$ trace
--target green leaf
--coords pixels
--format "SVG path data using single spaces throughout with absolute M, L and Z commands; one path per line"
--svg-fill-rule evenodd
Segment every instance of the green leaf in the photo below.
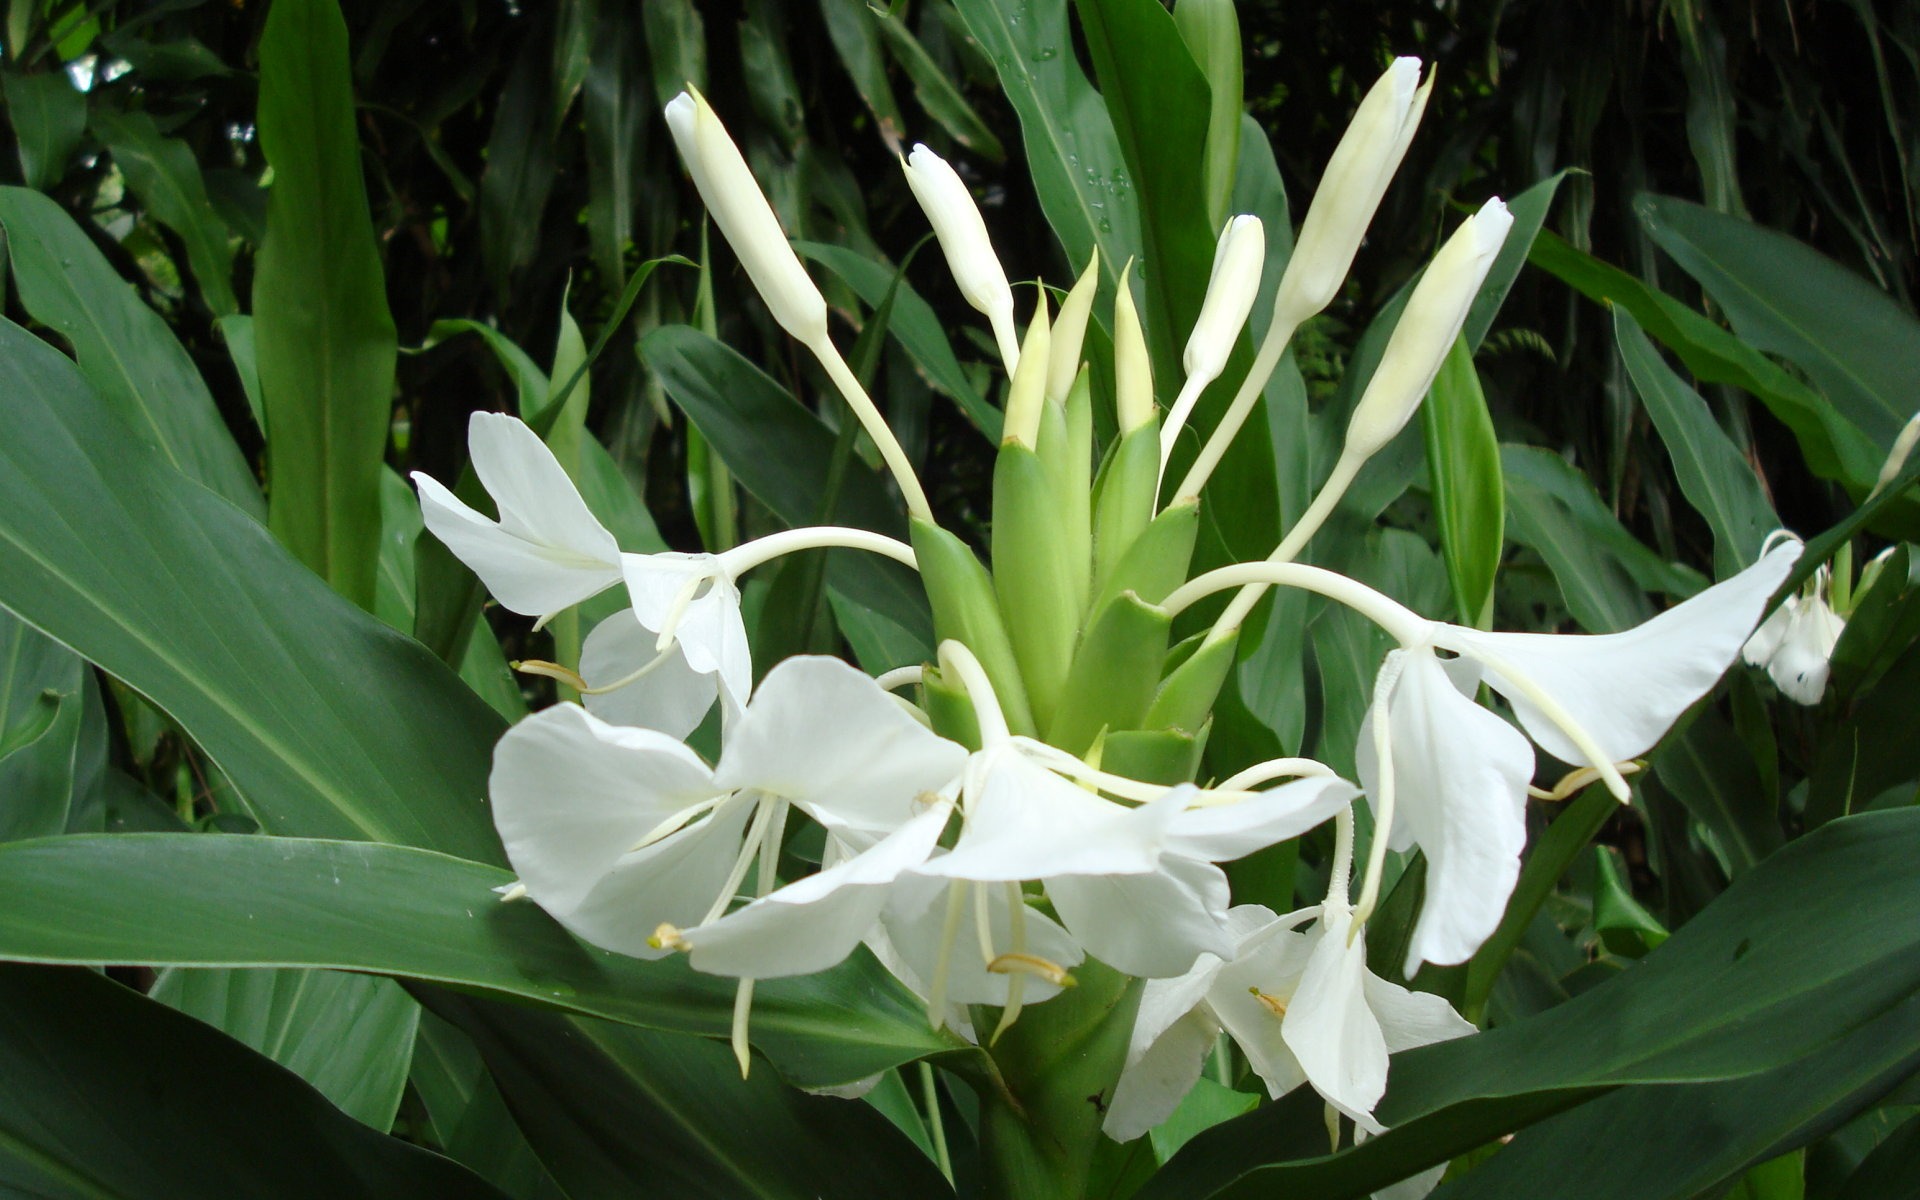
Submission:
M 732 348 L 688 326 L 662 326 L 642 338 L 641 355 L 660 378 L 670 397 L 689 415 L 741 483 L 784 522 L 795 527 L 817 523 L 819 498 L 825 493 L 834 434 L 771 379 Z M 827 573 L 829 585 L 931 644 L 931 621 L 917 579 L 893 562 L 851 552 L 832 552 Z M 834 522 L 901 536 L 905 521 L 878 476 L 857 462 L 848 466 Z
M 471 1041 L 459 1029 L 431 1013 L 422 1012 L 409 1077 L 427 1115 L 427 1135 L 448 1155 L 521 1200 L 566 1200 L 565 1195 L 552 1180 L 519 1129 Z
M 1204 1075 L 1164 1123 L 1149 1132 L 1154 1155 L 1162 1162 L 1170 1158 L 1195 1135 L 1224 1121 L 1244 1114 L 1258 1105 L 1259 1096 L 1234 1090 Z
M 1270 1195 L 1279 1189 L 1335 1200 L 1358 1196 L 1620 1085 L 1711 1082 L 1759 1075 L 1805 1059 L 1901 1005 L 1920 987 L 1920 930 L 1860 919 L 1863 911 L 1901 912 L 1920 901 L 1920 881 L 1909 865 L 1920 848 L 1920 809 L 1837 820 L 1789 845 L 1749 873 L 1635 967 L 1537 1016 L 1478 1035 L 1406 1052 L 1394 1059 L 1388 1092 L 1375 1114 L 1390 1130 L 1355 1149 L 1328 1154 L 1319 1098 L 1309 1090 L 1198 1135 L 1138 1196 L 1139 1200 Z
M 0 917 L 0 958 L 74 964 L 141 963 L 150 965 L 326 968 L 387 974 L 664 1030 L 722 1036 L 730 1031 L 735 982 L 694 972 L 678 959 L 645 963 L 578 942 L 532 902 L 502 903 L 493 890 L 514 881 L 503 869 L 408 847 L 274 837 L 191 834 L 76 835 L 0 845 L 0 877 L 21 891 Z M 751 1036 L 787 1078 L 811 1086 L 841 1085 L 894 1065 L 963 1045 L 928 1028 L 924 1005 L 863 952 L 832 971 L 802 978 L 762 981 L 756 990 Z
M 338 1196 L 429 1196 L 451 1200 L 505 1200 L 502 1194 L 457 1164 L 368 1128 L 339 1111 L 301 1079 L 229 1038 L 92 972 L 0 964 L 0 1071 L 9 1083 L 0 1093 L 0 1189 L 15 1195 L 125 1200 L 202 1200 L 210 1196 L 271 1196 L 295 1200 L 337 1200 Z
M 22 74 L 12 70 L 0 72 L 9 122 L 13 131 L 22 172 L 28 187 L 44 191 L 59 182 L 85 131 L 87 106 L 85 95 L 74 87 L 64 70 L 55 69 L 35 74 Z
M 1648 333 L 1678 355 L 1698 381 L 1736 386 L 1757 398 L 1794 433 L 1810 469 L 1822 478 L 1842 480 L 1861 490 L 1871 486 L 1881 463 L 1881 452 L 1823 396 L 1735 335 L 1672 297 L 1649 286 L 1633 276 L 1581 252 L 1545 229 L 1535 237 L 1528 261 L 1553 274 L 1594 301 L 1626 308 Z
M 636 206 L 636 186 L 645 176 L 641 165 L 645 144 L 643 131 L 650 114 L 650 98 L 642 43 L 630 7 L 618 3 L 600 6 L 598 39 L 602 50 L 589 55 L 581 99 L 583 109 L 588 180 L 587 225 L 596 268 L 616 287 L 626 282 L 624 255 L 633 240 L 633 217 Z
M 823 1195 L 854 1200 L 939 1196 L 950 1191 L 929 1159 L 881 1115 L 866 1105 L 796 1092 L 759 1067 L 742 1081 L 728 1047 L 716 1042 L 501 1006 L 437 990 L 427 1000 L 433 1011 L 456 1023 L 471 1036 L 530 1143 L 572 1200 L 630 1200 L 639 1182 L 653 1195 L 721 1199 L 812 1200 Z
M 1462 334 L 1470 350 L 1478 350 L 1519 273 L 1529 260 L 1530 250 L 1537 238 L 1542 236 L 1545 219 L 1566 172 L 1561 171 L 1531 186 L 1509 201 L 1508 208 L 1514 223 L 1469 310 Z
M 1557 1200 L 1681 1200 L 1714 1195 L 1751 1168 L 1811 1142 L 1879 1101 L 1891 1088 L 1920 1068 L 1920 999 L 1910 999 L 1822 1050 L 1774 1071 L 1725 1082 L 1623 1089 L 1521 1132 L 1494 1157 L 1455 1184 L 1434 1193 L 1434 1200 L 1468 1200 L 1551 1194 Z M 1733 1192 L 1733 1200 L 1800 1195 L 1800 1190 L 1755 1192 L 1744 1187 Z M 1800 1184 L 1799 1163 L 1790 1159 L 1783 1164 L 1793 1185 Z M 1900 1191 L 1871 1192 L 1889 1198 Z
M 185 244 L 189 267 L 205 301 L 217 318 L 237 314 L 240 308 L 231 284 L 232 258 L 227 229 L 209 199 L 199 165 L 184 140 L 163 137 L 151 117 L 143 112 L 101 108 L 96 109 L 89 120 L 93 131 L 107 147 L 132 189 L 156 220 L 173 230 Z
M 1544 448 L 1502 445 L 1501 458 L 1512 539 L 1535 550 L 1547 562 L 1575 619 L 1589 632 L 1600 633 L 1630 628 L 1654 613 L 1643 592 L 1651 589 L 1681 599 L 1705 587 L 1705 581 L 1692 571 L 1665 562 L 1633 536 L 1607 508 L 1584 475 L 1558 455 Z
M 463 333 L 472 333 L 481 337 L 515 385 L 517 400 L 517 412 L 524 421 L 543 409 L 552 386 L 547 376 L 524 350 L 495 327 L 480 321 L 464 318 L 435 320 L 420 351 L 430 350 Z
M 75 759 L 83 706 L 82 681 L 85 665 L 67 649 L 5 612 L 0 610 L 0 841 L 64 833 L 75 798 Z
M 1111 289 L 1126 261 L 1143 257 L 1138 196 L 1107 109 L 1079 66 L 1067 20 L 1067 0 L 955 0 L 954 6 L 997 71 L 1003 89 L 1020 121 L 1027 165 L 1039 203 L 1069 263 L 1084 264 L 1098 247 L 1107 291 Z
M 1002 414 L 973 387 L 955 356 L 940 319 L 928 303 L 901 278 L 895 291 L 896 271 L 840 246 L 805 241 L 793 243 L 797 253 L 824 265 L 841 277 L 870 306 L 878 308 L 892 290 L 894 298 L 888 329 L 924 373 L 930 385 L 958 403 L 967 417 L 994 445 L 999 443 Z
M 880 22 L 864 0 L 820 0 L 821 16 L 843 67 L 877 123 L 880 137 L 894 152 L 899 152 L 907 126 L 888 77 L 888 63 L 881 50 L 878 32 Z
M 1714 535 L 1716 572 L 1727 578 L 1757 559 L 1763 540 L 1780 522 L 1745 456 L 1718 425 L 1705 401 L 1669 369 L 1625 308 L 1614 309 L 1616 340 L 1632 381 L 1669 452 L 1682 493 L 1706 519 Z
M 1671 197 L 1642 194 L 1635 201 L 1636 214 L 1649 236 L 1692 276 L 1724 310 L 1735 331 L 1752 347 L 1782 356 L 1804 368 L 1836 408 L 1884 453 L 1913 411 L 1920 392 L 1920 323 L 1884 292 L 1787 235 Z
M 51 199 L 26 189 L 0 188 L 0 213 L 21 304 L 34 319 L 52 328 L 71 346 L 81 370 L 103 401 L 181 472 L 258 517 L 267 511 L 252 473 L 226 429 L 203 380 L 169 327 L 113 270 L 85 233 Z
M 1711 708 L 1703 708 L 1684 730 L 1666 738 L 1650 759 L 1657 783 L 1679 801 L 1707 833 L 1729 876 L 1736 876 L 1756 866 L 1779 848 L 1783 840 L 1776 811 L 1777 798 L 1763 786 L 1758 768 L 1730 724 Z
M 260 41 L 259 140 L 275 178 L 269 192 L 266 236 L 257 256 L 252 295 L 255 342 L 267 418 L 271 527 L 299 558 L 363 609 L 372 605 L 379 533 L 379 471 L 386 446 L 393 387 L 396 339 L 362 175 L 345 25 L 334 0 L 275 0 Z
M 1005 158 L 1004 147 L 959 88 L 945 73 L 908 29 L 900 17 L 889 14 L 879 17 L 877 23 L 887 48 L 913 85 L 916 98 L 925 112 L 959 143 L 975 153 L 994 161 Z
M 302 1077 L 343 1112 L 382 1132 L 392 1127 L 406 1079 L 420 1008 L 391 980 L 329 971 L 170 969 L 161 973 L 149 994 L 152 998 L 222 1031 Z
M 1431 488 L 1442 551 L 1460 622 L 1485 629 L 1490 623 L 1494 584 L 1504 545 L 1504 495 L 1499 446 L 1467 341 L 1456 338 L 1420 411 Z
M 539 244 L 541 220 L 558 168 L 551 89 L 551 32 L 526 35 L 502 88 L 486 150 L 486 166 L 480 179 L 480 231 L 486 272 L 502 302 L 507 299 L 513 275 L 532 261 Z
M 337 597 L 244 514 L 179 474 L 110 413 L 66 358 L 11 323 L 0 323 L 0 380 L 13 398 L 8 434 L 0 453 L 0 604 L 135 688 L 179 723 L 229 775 L 263 825 L 274 831 L 404 842 L 497 862 L 502 853 L 481 802 L 491 746 L 502 723 L 423 648 Z
M 1244 59 L 1238 17 L 1232 0 L 1180 0 L 1173 9 L 1174 20 L 1191 56 L 1209 85 L 1210 106 L 1204 165 L 1207 223 L 1215 229 L 1224 227 L 1238 169 L 1238 152 L 1245 112 L 1243 65 Z

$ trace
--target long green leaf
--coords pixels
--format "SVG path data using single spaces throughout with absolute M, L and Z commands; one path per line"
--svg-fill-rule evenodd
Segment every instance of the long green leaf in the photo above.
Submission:
M 252 473 L 226 429 L 205 384 L 188 355 L 160 315 L 146 306 L 69 216 L 47 197 L 25 189 L 0 188 L 0 224 L 5 226 L 13 274 L 22 305 L 34 319 L 52 328 L 71 346 L 83 374 L 107 405 L 180 471 L 258 517 L 267 511 Z
M 0 834 L 1 841 L 64 833 L 73 804 L 77 750 L 84 699 L 82 685 L 84 664 L 65 648 L 6 613 L 0 612 Z
M 1724 1082 L 1622 1089 L 1524 1131 L 1484 1165 L 1434 1195 L 1435 1200 L 1466 1200 L 1551 1195 L 1557 1200 L 1683 1200 L 1716 1193 L 1754 1165 L 1803 1146 L 1880 1100 L 1890 1088 L 1920 1069 L 1920 998 L 1910 999 L 1822 1051 L 1769 1073 Z
M 247 516 L 177 472 L 108 411 L 69 360 L 15 325 L 0 322 L 0 378 L 12 400 L 8 434 L 0 451 L 0 604 L 129 684 L 178 721 L 226 772 L 268 830 L 410 843 L 485 861 L 501 861 L 501 851 L 482 803 L 490 748 L 503 724 L 424 649 L 334 595 Z
M 14 135 L 22 172 L 28 187 L 44 191 L 59 182 L 84 132 L 86 121 L 86 97 L 72 83 L 64 70 L 56 69 L 34 74 L 22 74 L 15 71 L 0 72 L 0 85 L 4 85 L 7 115 Z
M 253 286 L 253 330 L 270 437 L 267 467 L 271 489 L 270 526 L 301 560 L 362 608 L 372 607 L 379 531 L 379 472 L 386 444 L 393 388 L 396 340 L 361 169 L 345 24 L 334 0 L 274 0 L 260 41 L 259 139 L 275 177 L 269 193 L 266 236 L 258 254 Z
M 1670 455 L 1682 493 L 1706 519 L 1714 535 L 1716 571 L 1725 578 L 1757 560 L 1763 540 L 1780 522 L 1745 456 L 1720 427 L 1705 402 L 1666 365 L 1633 318 L 1623 307 L 1614 309 L 1616 339 L 1629 374 Z
M 1455 340 L 1420 411 L 1430 482 L 1443 554 L 1458 616 L 1463 623 L 1485 628 L 1490 619 L 1494 583 L 1504 544 L 1505 510 L 1499 446 L 1471 354 L 1464 339 Z
M 874 1109 L 866 1105 L 798 1093 L 757 1068 L 743 1081 L 728 1049 L 717 1042 L 511 1008 L 437 991 L 427 1001 L 438 1014 L 459 1024 L 474 1040 L 527 1138 L 572 1200 L 631 1200 L 640 1184 L 652 1195 L 718 1200 L 890 1200 L 951 1194 L 930 1160 Z
M 0 1058 L 0 1191 L 19 1196 L 71 1197 L 80 1200 L 201 1200 L 213 1196 L 269 1196 L 291 1200 L 336 1200 L 343 1196 L 414 1196 L 450 1200 L 505 1200 L 502 1194 L 455 1163 L 377 1132 L 346 1116 L 296 1076 L 231 1039 L 92 972 L 0 964 Z
M 1920 390 L 1920 322 L 1886 294 L 1799 241 L 1778 232 L 1671 197 L 1643 195 L 1635 199 L 1636 214 L 1647 233 L 1705 288 L 1726 313 L 1736 332 L 1755 348 L 1781 355 L 1804 368 L 1843 415 L 1884 451 L 1915 409 Z
M 1467 1038 L 1398 1055 L 1378 1116 L 1390 1131 L 1352 1150 L 1328 1154 L 1324 1131 L 1313 1127 L 1321 1102 L 1305 1088 L 1283 1101 L 1195 1137 L 1138 1196 L 1142 1199 L 1268 1196 L 1280 1189 L 1334 1199 L 1357 1196 L 1621 1085 L 1707 1082 L 1758 1075 L 1804 1059 L 1908 1000 L 1920 984 L 1920 929 L 1860 919 L 1863 911 L 1903 912 L 1920 903 L 1920 881 L 1909 865 L 1920 848 L 1920 809 L 1859 815 L 1830 823 L 1763 862 L 1632 969 L 1538 1016 Z
M 381 1132 L 391 1127 L 399 1107 L 420 1013 L 417 1005 L 392 981 L 369 976 L 314 970 L 171 969 L 161 974 L 149 996 L 230 1035 L 305 1079 L 340 1110 Z
M 98 108 L 90 118 L 91 127 L 112 154 L 128 184 L 158 221 L 172 229 L 184 242 L 193 276 L 208 306 L 218 318 L 239 313 L 239 306 L 231 283 L 232 258 L 226 226 L 212 206 L 199 165 L 184 140 L 164 137 L 150 116 L 142 112 Z
M 75 835 L 0 845 L 0 878 L 19 891 L 0 915 L 0 958 L 67 964 L 327 968 L 387 974 L 669 1031 L 724 1036 L 730 1029 L 735 981 L 696 973 L 678 959 L 646 963 L 579 943 L 533 903 L 502 903 L 493 890 L 513 881 L 502 869 L 407 847 L 300 839 L 190 834 Z M 763 981 L 756 990 L 751 1031 L 755 1042 L 789 1079 L 811 1086 L 840 1085 L 920 1056 L 958 1049 L 961 1044 L 928 1028 L 923 1005 L 864 952 L 834 971 L 799 979 Z

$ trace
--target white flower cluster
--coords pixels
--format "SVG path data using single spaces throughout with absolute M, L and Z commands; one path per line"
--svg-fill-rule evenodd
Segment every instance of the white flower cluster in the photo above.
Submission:
M 933 731 L 926 713 L 840 660 L 800 656 L 772 666 L 756 688 L 736 580 L 754 566 L 799 549 L 849 546 L 917 565 L 912 548 L 861 529 L 793 529 L 716 554 L 623 554 L 534 431 L 512 418 L 478 413 L 470 426 L 471 459 L 500 516 L 489 520 L 429 478 L 416 476 L 427 527 L 468 564 L 505 607 L 541 620 L 621 584 L 632 604 L 587 636 L 578 669 L 541 663 L 582 695 L 523 720 L 499 742 L 490 786 L 495 819 L 526 894 L 585 941 L 640 958 L 683 952 L 695 969 L 741 979 L 735 1046 L 743 1061 L 752 980 L 824 971 L 864 944 L 927 1002 L 931 1021 L 975 1036 L 970 1007 L 999 1008 L 998 1029 L 1070 984 L 1086 957 L 1151 982 L 1105 1128 L 1116 1138 L 1138 1136 L 1176 1106 L 1220 1029 L 1231 1035 L 1276 1096 L 1305 1080 L 1366 1130 L 1384 1089 L 1388 1053 L 1472 1031 L 1443 1001 L 1387 983 L 1366 970 L 1364 926 L 1376 902 L 1386 849 L 1421 847 L 1430 869 L 1405 968 L 1466 961 L 1497 926 L 1519 872 L 1535 744 L 1628 797 L 1620 764 L 1647 750 L 1725 671 L 1799 554 L 1797 542 L 1776 546 L 1748 570 L 1629 632 L 1593 637 L 1482 632 L 1428 620 L 1347 577 L 1291 562 L 1362 462 L 1407 423 L 1457 334 L 1512 220 L 1496 199 L 1460 227 L 1418 285 L 1354 416 L 1335 477 L 1269 560 L 1211 571 L 1149 605 L 1168 618 L 1219 589 L 1241 590 L 1204 644 L 1231 636 L 1264 587 L 1302 587 L 1354 608 L 1393 635 L 1357 749 L 1361 787 L 1306 759 L 1257 764 L 1213 786 L 1144 784 L 1013 730 L 979 646 L 943 641 L 936 667 L 969 707 L 979 738 L 971 748 Z M 819 298 L 710 107 L 686 93 L 667 112 L 696 185 L 779 320 L 817 356 L 881 449 L 915 518 L 932 521 L 905 457 L 829 340 Z M 1293 328 L 1329 300 L 1416 125 L 1427 94 L 1415 60 L 1399 60 L 1369 95 L 1316 197 L 1243 397 L 1258 394 Z M 1073 381 L 1097 272 L 1082 277 L 1049 344 L 1043 312 L 1022 347 L 1013 339 L 1012 300 L 978 212 L 954 171 L 922 146 L 903 164 L 969 301 L 989 317 L 1014 383 L 1007 445 L 1030 450 L 1039 412 Z M 1221 370 L 1259 289 L 1264 244 L 1257 218 L 1239 215 L 1223 231 L 1208 296 L 1183 358 L 1190 377 L 1159 431 L 1136 318 L 1123 284 L 1114 319 L 1121 429 L 1158 439 L 1161 468 L 1194 398 Z M 1223 864 L 1332 821 L 1338 822 L 1332 885 L 1323 904 L 1285 915 L 1232 902 Z M 1236 402 L 1177 489 L 1174 504 L 1192 503 L 1248 407 Z M 822 830 L 818 870 L 783 878 L 782 853 L 796 812 Z M 1353 901 L 1353 801 L 1364 791 L 1376 814 L 1360 897 Z M 709 763 L 684 741 L 719 705 L 720 753 Z M 1519 729 L 1474 700 L 1483 682 L 1511 704 Z

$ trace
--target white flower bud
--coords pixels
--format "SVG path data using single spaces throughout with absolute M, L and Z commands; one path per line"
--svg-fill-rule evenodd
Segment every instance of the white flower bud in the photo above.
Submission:
M 1113 339 L 1116 382 L 1116 412 L 1119 429 L 1122 434 L 1130 433 L 1151 421 L 1156 414 L 1150 357 L 1130 287 L 1131 260 L 1125 266 L 1118 282 L 1115 302 Z
M 1201 376 L 1209 382 L 1222 372 L 1254 302 L 1265 261 L 1264 228 L 1258 217 L 1243 214 L 1232 217 L 1218 239 L 1207 292 L 1184 352 L 1183 365 L 1190 379 Z
M 739 259 L 776 321 L 793 337 L 811 347 L 827 338 L 827 314 L 823 297 L 805 271 L 753 175 L 716 114 L 700 94 L 689 87 L 666 106 L 665 116 L 680 154 L 710 214 Z
M 1796 604 L 1784 632 L 1768 663 L 1768 673 L 1783 695 L 1801 705 L 1811 706 L 1820 703 L 1830 674 L 1832 655 L 1845 628 L 1845 621 L 1830 608 L 1823 597 L 1817 593 Z
M 1377 452 L 1406 425 L 1429 389 L 1443 361 L 1461 330 L 1470 308 L 1513 222 L 1505 204 L 1496 196 L 1462 224 L 1439 251 L 1412 292 L 1377 367 L 1352 415 L 1344 453 L 1362 460 Z
M 1276 309 L 1296 325 L 1325 308 L 1345 279 L 1365 232 L 1416 130 L 1433 85 L 1431 72 L 1424 86 L 1419 83 L 1419 58 L 1397 58 L 1366 95 L 1329 161 L 1305 218 L 1276 299 Z
M 901 163 L 911 189 L 924 211 L 945 254 L 952 275 L 966 300 L 990 320 L 1009 376 L 1017 369 L 1018 349 L 1013 320 L 1014 304 L 1011 290 L 980 213 L 963 181 L 946 161 L 923 144 L 917 144 Z
M 1049 399 L 1064 402 L 1072 388 L 1081 368 L 1081 350 L 1098 284 L 1099 255 L 1096 248 L 1082 274 L 1068 294 L 1052 327 L 1046 395 Z

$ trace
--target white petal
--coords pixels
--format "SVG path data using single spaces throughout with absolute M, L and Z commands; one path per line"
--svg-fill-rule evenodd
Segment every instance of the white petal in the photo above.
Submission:
M 1256 797 L 1241 802 L 1184 809 L 1172 820 L 1166 841 L 1168 853 L 1214 862 L 1230 861 L 1305 832 L 1333 816 L 1360 793 L 1351 783 L 1330 776 L 1297 780 L 1259 793 Z
M 1277 924 L 1268 934 L 1258 939 L 1255 947 L 1221 969 L 1209 991 L 1207 1005 L 1246 1055 L 1250 1064 L 1267 1084 L 1271 1097 L 1278 1099 L 1307 1079 L 1298 1060 L 1283 1036 L 1283 1019 L 1257 997 L 1256 992 L 1285 1004 L 1290 1003 L 1309 961 L 1313 943 L 1308 936 Z
M 489 786 L 494 818 L 510 860 L 534 899 L 556 915 L 581 903 L 590 889 L 637 843 L 674 815 L 719 795 L 706 764 L 679 742 L 655 731 L 609 726 L 575 705 L 562 703 L 515 724 L 497 744 Z
M 946 996 L 950 1005 L 978 1004 L 1000 1006 L 1008 1001 L 1010 975 L 989 971 L 981 949 L 973 888 L 986 888 L 990 941 L 997 955 L 1012 952 L 1014 944 L 1011 885 L 1003 883 L 978 884 L 960 883 L 916 873 L 902 878 L 890 895 L 883 919 L 887 939 L 912 978 L 904 981 L 924 995 L 935 977 L 943 946 L 948 955 Z M 1083 960 L 1081 949 L 1063 928 L 1022 901 L 1023 952 L 1070 969 Z M 1041 977 L 1029 975 L 1023 985 L 1023 1002 L 1037 1003 L 1055 996 L 1062 989 Z M 954 885 L 966 888 L 951 942 L 945 938 L 949 891 Z
M 1788 628 L 1799 602 L 1798 596 L 1787 596 L 1760 625 L 1742 647 L 1742 658 L 1749 666 L 1764 667 L 1776 651 Z
M 1477 1033 L 1476 1027 L 1459 1015 L 1444 998 L 1429 993 L 1412 991 L 1368 972 L 1363 979 L 1363 990 L 1367 1004 L 1377 1019 L 1390 1054 L 1437 1042 Z
M 629 554 L 622 556 L 623 573 L 635 615 L 641 626 L 659 633 L 671 620 L 689 666 L 695 671 L 717 674 L 721 688 L 731 693 L 737 703 L 744 703 L 750 692 L 752 679 L 751 662 L 737 588 L 725 574 L 716 555 L 664 552 L 649 555 Z
M 1162 859 L 1159 871 L 1140 874 L 1048 877 L 1046 891 L 1066 927 L 1090 954 L 1125 974 L 1148 978 L 1168 978 L 1188 972 L 1202 952 L 1224 957 L 1233 952 L 1233 941 L 1223 921 L 1231 897 L 1225 875 L 1210 864 L 1169 855 Z
M 793 882 L 710 924 L 684 932 L 694 969 L 723 975 L 768 978 L 811 973 L 827 969 L 844 959 L 869 934 L 886 902 L 888 888 L 904 872 L 923 862 L 934 849 L 951 810 L 950 802 L 930 807 L 864 852 L 833 867 Z
M 1505 661 L 1554 698 L 1596 741 L 1603 753 L 1617 763 L 1648 751 L 1686 709 L 1712 687 L 1740 652 L 1765 604 L 1788 575 L 1804 547 L 1785 542 L 1745 570 L 1631 630 L 1607 635 L 1564 635 L 1480 632 L 1446 625 L 1437 642 L 1465 654 L 1488 654 Z M 1511 702 L 1524 728 L 1542 748 L 1561 760 L 1580 765 L 1588 761 L 1566 734 L 1496 670 L 1488 669 L 1486 680 Z
M 656 730 L 675 738 L 683 738 L 697 728 L 713 705 L 717 692 L 716 676 L 692 670 L 677 643 L 669 649 L 669 656 L 640 680 L 610 692 L 582 696 L 582 702 L 590 713 L 610 723 Z M 581 650 L 580 673 L 590 686 L 604 686 L 624 678 L 656 658 L 656 635 L 639 624 L 630 608 L 604 619 L 588 635 Z
M 426 527 L 477 574 L 502 606 L 526 615 L 548 616 L 591 597 L 620 581 L 620 553 L 614 537 L 591 515 L 567 474 L 538 436 L 520 421 L 499 414 L 474 413 L 470 421 L 470 452 L 475 469 L 501 514 L 497 524 L 472 509 L 434 479 L 414 472 Z
M 1163 834 L 1185 800 L 1179 792 L 1135 809 L 1105 800 L 1029 761 L 1010 746 L 976 754 L 968 766 L 967 822 L 953 852 L 929 865 L 928 873 L 977 880 L 1012 881 L 1074 875 L 1138 874 L 1157 870 Z
M 716 775 L 717 786 L 729 789 L 752 787 L 785 797 L 830 828 L 884 834 L 925 809 L 916 797 L 925 792 L 938 792 L 956 779 L 967 759 L 966 749 L 927 730 L 869 677 L 838 659 L 796 656 L 780 663 L 769 672 L 739 721 L 730 729 Z
M 1769 674 L 1784 695 L 1802 705 L 1810 706 L 1820 703 L 1831 671 L 1831 656 L 1846 623 L 1827 606 L 1822 597 L 1817 595 L 1798 604 L 1768 666 Z
M 1218 1025 L 1204 1012 L 1189 1011 L 1176 1021 L 1137 1056 L 1131 1056 L 1118 1081 L 1103 1120 L 1102 1131 L 1115 1141 L 1130 1141 L 1167 1120 L 1199 1078 L 1218 1032 Z
M 1144 985 L 1131 1037 L 1127 1060 L 1129 1064 L 1145 1055 L 1151 1046 L 1177 1022 L 1202 1005 L 1214 981 L 1227 963 L 1214 954 L 1202 954 L 1187 972 L 1177 977 L 1148 980 Z
M 1283 1035 L 1316 1091 L 1345 1110 L 1370 1113 L 1386 1090 L 1388 1052 L 1381 1026 L 1366 1002 L 1363 985 L 1366 947 L 1363 938 L 1349 939 L 1350 915 L 1338 906 L 1323 914 L 1322 923 L 1312 936 L 1315 944 L 1282 1023 Z
M 1427 856 L 1425 895 L 1410 947 L 1406 974 L 1411 975 L 1420 961 L 1455 963 L 1465 961 L 1497 926 L 1516 881 L 1525 840 L 1525 788 L 1533 772 L 1533 754 L 1524 736 L 1496 715 L 1463 696 L 1432 654 L 1408 651 L 1399 682 L 1390 699 L 1391 739 L 1396 787 L 1396 826 L 1401 824 Z M 1357 760 L 1370 797 L 1377 788 L 1370 738 L 1363 738 Z
M 660 841 L 624 855 L 605 875 L 597 879 L 576 907 L 563 913 L 542 905 L 576 935 L 601 947 L 638 958 L 658 958 L 673 951 L 652 946 L 648 940 L 662 922 L 681 928 L 701 920 L 719 895 L 742 848 L 744 826 L 756 807 L 746 798 L 730 798 L 706 817 Z

